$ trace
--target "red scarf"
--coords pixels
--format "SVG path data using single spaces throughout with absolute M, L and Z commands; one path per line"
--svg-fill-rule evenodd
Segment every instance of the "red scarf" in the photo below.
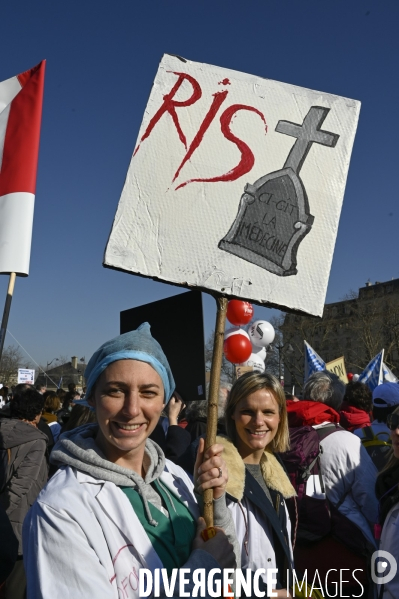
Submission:
M 320 424 L 324 422 L 339 423 L 340 421 L 340 416 L 337 411 L 323 403 L 314 401 L 300 401 L 286 400 L 289 427 L 310 426 Z
M 362 428 L 371 425 L 370 416 L 367 412 L 363 410 L 350 405 L 346 402 L 343 402 L 340 413 L 340 424 L 347 430 L 351 432 L 359 428 Z

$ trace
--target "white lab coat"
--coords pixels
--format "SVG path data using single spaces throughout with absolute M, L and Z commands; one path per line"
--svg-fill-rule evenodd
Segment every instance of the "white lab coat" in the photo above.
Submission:
M 121 489 L 113 483 L 94 478 L 67 465 L 59 470 L 41 493 L 26 517 L 23 528 L 23 541 L 24 561 L 28 584 L 28 599 L 139 599 L 138 578 L 140 568 L 156 569 L 163 566 L 128 499 Z M 167 460 L 160 480 L 183 501 L 195 518 L 199 516 L 198 508 L 193 492 L 193 484 L 183 470 Z M 206 552 L 199 550 L 193 552 L 185 567 L 219 568 L 218 563 Z
M 385 520 L 381 536 L 381 540 L 379 549 L 389 552 L 397 562 L 398 569 L 393 580 L 384 584 L 384 591 L 381 599 L 398 599 L 399 595 L 399 504 L 395 504 L 389 511 Z M 378 588 L 378 597 L 380 597 L 380 585 Z
M 375 486 L 377 475 L 377 470 L 366 450 L 358 437 L 347 431 L 335 431 L 320 442 L 323 452 L 320 457 L 322 473 L 328 499 L 336 506 L 345 497 L 344 502 L 339 506 L 339 511 L 355 524 L 371 544 L 376 547 L 373 531 L 373 526 L 377 520 L 378 512 L 378 503 L 375 494 Z M 324 425 L 313 426 L 319 428 Z
M 244 570 L 248 568 L 255 572 L 258 568 L 273 569 L 277 567 L 274 547 L 273 530 L 268 521 L 264 513 L 245 496 L 240 503 L 231 501 L 228 502 L 228 507 L 232 514 L 233 520 L 235 525 L 237 537 L 241 551 L 241 566 Z M 281 504 L 281 509 L 286 509 L 287 527 L 286 534 L 291 554 L 291 563 L 287 567 L 293 567 L 293 562 L 291 540 L 291 524 L 288 512 L 283 498 Z M 265 583 L 267 582 L 267 573 L 261 576 Z M 244 543 L 247 538 L 249 542 L 246 549 Z

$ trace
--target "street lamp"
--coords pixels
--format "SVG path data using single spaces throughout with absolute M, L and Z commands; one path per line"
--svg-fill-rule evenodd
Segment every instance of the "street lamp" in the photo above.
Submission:
M 278 350 L 279 354 L 279 380 L 281 384 L 283 380 L 282 373 L 282 360 L 284 356 L 284 353 L 291 354 L 295 351 L 290 343 L 286 344 L 274 345 L 275 349 Z
M 49 368 L 54 361 L 59 361 L 59 359 L 57 358 L 55 358 L 49 362 L 47 360 L 46 374 L 45 372 L 46 378 L 46 388 L 47 386 L 47 381 L 48 377 L 47 372 Z

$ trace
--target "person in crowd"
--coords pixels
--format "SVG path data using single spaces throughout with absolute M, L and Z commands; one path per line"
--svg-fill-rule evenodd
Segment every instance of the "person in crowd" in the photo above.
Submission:
M 61 433 L 75 429 L 88 423 L 96 422 L 96 415 L 94 410 L 87 406 L 83 405 L 75 404 L 70 412 L 70 416 L 68 420 L 61 430 Z
M 35 385 L 35 389 L 41 394 L 42 394 L 43 396 L 47 389 L 46 386 L 38 383 L 38 384 Z
M 68 386 L 68 391 L 71 395 L 72 396 L 77 392 L 76 385 L 75 383 L 69 383 Z
M 372 551 L 376 546 L 374 536 L 374 526 L 377 516 L 377 502 L 374 491 L 377 470 L 359 438 L 343 429 L 337 429 L 320 440 L 322 451 L 320 458 L 320 465 L 324 483 L 326 496 L 330 503 L 362 533 L 366 545 Z M 335 374 L 327 371 L 320 371 L 311 375 L 305 384 L 303 392 L 304 399 L 298 402 L 288 402 L 287 408 L 289 427 L 310 426 L 318 430 L 323 438 L 323 429 L 339 422 L 339 415 L 345 392 L 345 386 Z M 340 541 L 327 535 L 320 541 L 304 546 L 298 546 L 295 552 L 295 566 L 300 570 L 307 570 L 310 575 L 317 569 L 322 578 L 329 569 L 361 568 L 364 582 L 366 582 L 366 560 L 356 554 Z M 348 584 L 356 587 L 355 594 L 360 589 L 351 579 Z
M 373 422 L 368 426 L 358 428 L 353 431 L 361 440 L 379 472 L 384 469 L 390 456 L 391 450 L 391 438 L 390 431 L 387 425 L 387 418 L 399 405 L 399 385 L 396 383 L 383 383 L 375 388 L 372 395 L 372 406 Z
M 65 397 L 67 393 L 63 388 L 59 387 L 58 389 L 57 387 L 57 394 L 60 399 L 61 405 L 63 405 L 65 398 Z
M 175 392 L 168 403 L 164 412 L 168 415 L 163 418 L 163 422 L 159 421 L 149 437 L 160 446 L 167 458 L 175 461 L 187 449 L 191 442 L 191 435 L 183 428 L 178 425 L 179 415 L 184 408 L 184 404 L 180 395 Z
M 359 382 L 349 382 L 346 386 L 344 399 L 340 411 L 340 423 L 342 427 L 351 432 L 364 427 L 370 426 L 370 415 L 372 408 L 372 392 L 366 384 Z
M 172 458 L 174 462 L 191 475 L 193 474 L 200 438 L 204 438 L 206 434 L 206 429 L 208 405 L 208 401 L 210 384 L 206 384 L 206 399 L 202 400 L 197 400 L 189 402 L 186 410 L 187 425 L 184 430 L 190 434 L 191 442 L 185 450 Z M 218 413 L 217 434 L 225 435 L 225 417 L 224 419 L 226 399 L 231 388 L 231 384 L 221 379 L 219 388 L 218 405 Z
M 210 384 L 207 382 L 206 389 L 206 399 L 197 401 L 191 401 L 186 411 L 186 417 L 188 422 L 186 429 L 191 435 L 191 440 L 193 441 L 206 433 L 209 390 Z M 231 388 L 231 384 L 221 379 L 219 388 L 218 407 L 218 430 L 220 433 L 224 433 L 224 417 L 226 401 Z
M 376 494 L 379 501 L 379 519 L 378 526 L 382 528 L 381 541 L 379 549 L 390 553 L 395 558 L 397 565 L 399 562 L 399 537 L 398 533 L 399 519 L 399 406 L 387 417 L 387 425 L 390 430 L 392 442 L 392 448 L 390 458 L 386 466 L 381 472 L 378 477 L 376 485 Z M 378 599 L 396 599 L 399 595 L 399 571 L 398 569 L 393 579 L 378 587 Z M 390 573 L 384 571 L 384 575 Z
M 32 385 L 24 383 L 20 383 L 14 387 L 13 394 L 10 402 L 0 410 L 0 417 L 11 418 L 11 405 L 14 398 L 18 396 L 23 392 L 29 389 L 32 389 Z M 52 432 L 45 419 L 41 415 L 39 420 L 37 424 L 37 428 L 46 435 L 48 440 L 47 453 L 46 455 L 48 456 L 51 450 L 54 445 L 54 440 Z
M 58 418 L 57 414 L 61 407 L 61 401 L 59 397 L 56 392 L 52 391 L 46 391 L 43 395 L 45 399 L 44 410 L 43 415 L 42 413 L 41 424 L 43 421 L 47 424 L 52 436 L 52 442 L 49 438 L 49 451 L 50 453 L 54 445 L 57 441 L 59 435 L 61 431 L 61 427 L 58 422 Z M 47 431 L 41 428 L 42 431 L 47 433 Z
M 26 581 L 22 558 L 23 551 L 22 544 L 22 526 L 25 516 L 47 481 L 48 471 L 46 456 L 46 451 L 48 440 L 45 434 L 38 429 L 38 425 L 44 405 L 44 397 L 34 389 L 29 386 L 16 395 L 11 403 L 11 411 L 10 418 L 3 418 L 0 422 L 0 448 L 7 451 L 7 461 L 3 487 L 0 493 L 0 504 L 6 511 L 19 544 L 18 549 L 18 558 L 12 571 L 7 579 L 5 595 L 6 599 L 17 599 L 25 597 L 26 587 Z
M 86 399 L 96 413 L 97 421 L 63 434 L 53 451 L 52 462 L 60 467 L 38 498 L 25 519 L 23 532 L 25 565 L 28 579 L 28 598 L 43 599 L 62 597 L 108 599 L 122 597 L 139 598 L 138 575 L 140 568 L 165 568 L 170 576 L 173 568 L 204 569 L 206 574 L 213 568 L 235 568 L 233 545 L 235 541 L 234 528 L 225 500 L 225 489 L 228 478 L 226 465 L 221 457 L 222 447 L 216 444 L 204 451 L 204 442 L 200 448 L 193 484 L 183 470 L 166 460 L 160 448 L 148 438 L 155 426 L 174 389 L 173 375 L 161 347 L 152 337 L 147 322 L 134 331 L 128 332 L 102 345 L 89 361 L 85 374 L 87 385 Z M 197 521 L 199 510 L 194 490 L 200 494 L 207 488 L 213 489 L 215 525 L 225 528 L 226 534 L 218 528 L 214 537 L 205 542 L 200 535 L 205 526 L 204 520 Z M 193 577 L 184 572 L 189 581 L 185 588 L 189 594 L 194 585 Z M 173 596 L 179 596 L 179 578 Z M 67 559 L 60 547 L 68 547 Z
M 390 431 L 387 425 L 387 418 L 399 405 L 399 384 L 388 382 L 379 385 L 373 390 L 372 397 L 372 407 L 373 421 L 371 424 L 372 433 L 382 440 L 390 440 Z M 354 430 L 354 434 L 363 439 L 364 437 L 364 431 L 360 428 Z
M 241 567 L 250 569 L 255 572 L 258 568 L 277 568 L 277 597 L 292 597 L 287 590 L 287 569 L 292 568 L 291 525 L 285 500 L 295 496 L 295 490 L 291 484 L 279 458 L 275 456 L 275 452 L 284 452 L 288 448 L 289 440 L 285 396 L 281 385 L 276 377 L 266 373 L 250 372 L 243 375 L 234 383 L 229 394 L 225 408 L 225 425 L 227 437 L 217 437 L 217 441 L 224 446 L 224 456 L 229 472 L 229 480 L 227 486 L 228 506 L 232 514 L 241 552 Z
M 42 417 L 46 420 L 47 424 L 50 424 L 54 422 L 57 422 L 57 418 L 56 413 L 61 407 L 61 403 L 59 398 L 55 391 L 46 391 L 43 395 L 45 401 L 44 405 L 44 409 Z
M 69 391 L 65 393 L 63 400 L 62 408 L 57 411 L 57 420 L 61 427 L 65 426 L 70 418 L 70 414 L 75 404 L 75 401 L 78 402 L 81 400 L 79 392 L 73 391 Z
M 0 409 L 5 405 L 8 403 L 8 397 L 9 389 L 7 386 L 3 386 L 0 390 Z

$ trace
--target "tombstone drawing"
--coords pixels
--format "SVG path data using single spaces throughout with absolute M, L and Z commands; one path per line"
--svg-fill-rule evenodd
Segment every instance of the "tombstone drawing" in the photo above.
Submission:
M 311 230 L 314 219 L 310 212 L 307 194 L 303 182 L 299 176 L 300 170 L 314 142 L 332 148 L 336 146 L 339 135 L 320 129 L 330 109 L 312 105 L 301 125 L 286 121 L 280 120 L 275 128 L 277 132 L 297 138 L 282 169 L 268 174 L 260 178 L 253 184 L 247 184 L 241 197 L 237 216 L 228 233 L 218 244 L 219 248 L 261 267 L 279 276 L 297 275 L 297 253 L 300 243 Z

